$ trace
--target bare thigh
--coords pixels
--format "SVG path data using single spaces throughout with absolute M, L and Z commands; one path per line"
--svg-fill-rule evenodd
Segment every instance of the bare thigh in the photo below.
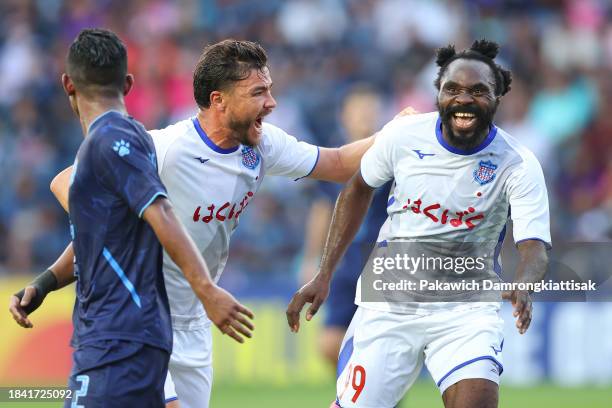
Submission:
M 445 390 L 442 396 L 445 408 L 498 408 L 498 393 L 499 395 L 498 385 L 494 382 L 489 380 L 476 378 L 474 379 L 464 379 L 454 384 Z

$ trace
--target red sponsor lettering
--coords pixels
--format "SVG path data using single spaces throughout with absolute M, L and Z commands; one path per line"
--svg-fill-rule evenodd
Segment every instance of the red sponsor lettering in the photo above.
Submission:
M 195 223 L 201 221 L 205 223 L 208 223 L 215 219 L 221 222 L 227 221 L 233 219 L 237 219 L 247 206 L 250 199 L 254 196 L 254 192 L 248 191 L 239 203 L 234 203 L 226 202 L 222 204 L 211 204 L 206 207 L 207 213 L 204 217 L 201 214 L 202 206 L 198 206 L 194 211 L 192 219 Z M 236 210 L 237 205 L 239 207 L 237 211 Z M 228 213 L 226 209 L 230 208 Z M 218 210 L 215 212 L 215 207 Z

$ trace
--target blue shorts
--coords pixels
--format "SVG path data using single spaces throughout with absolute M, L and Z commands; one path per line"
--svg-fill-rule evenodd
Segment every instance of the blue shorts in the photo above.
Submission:
M 157 407 L 161 408 L 165 407 L 164 392 L 164 383 L 168 366 L 169 355 L 167 351 L 141 343 L 119 340 L 106 340 L 83 346 L 73 352 L 73 367 L 69 380 L 68 387 L 72 392 L 72 398 L 65 400 L 64 408 L 125 407 Z
M 338 269 L 331 280 L 330 293 L 326 303 L 325 327 L 337 327 L 347 329 L 357 308 L 354 302 L 357 282 L 369 254 L 361 245 L 351 245 L 348 249 Z

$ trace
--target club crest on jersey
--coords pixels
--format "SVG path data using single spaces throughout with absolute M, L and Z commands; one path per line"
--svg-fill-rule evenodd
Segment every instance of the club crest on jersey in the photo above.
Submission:
M 255 169 L 259 163 L 260 158 L 256 151 L 252 148 L 245 145 L 242 149 L 242 164 L 246 167 L 250 169 Z
M 495 171 L 498 166 L 494 164 L 490 161 L 479 161 L 479 167 L 473 172 L 474 180 L 480 184 L 480 185 L 484 185 L 494 180 L 496 176 Z

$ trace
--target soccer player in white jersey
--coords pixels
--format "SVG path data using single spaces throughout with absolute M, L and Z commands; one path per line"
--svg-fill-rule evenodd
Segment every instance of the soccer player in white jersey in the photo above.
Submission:
M 263 122 L 263 118 L 275 108 L 276 103 L 271 94 L 272 81 L 268 70 L 266 53 L 258 44 L 247 41 L 224 40 L 205 49 L 194 71 L 194 97 L 200 109 L 196 117 L 181 121 L 164 129 L 150 131 L 156 149 L 159 174 L 177 214 L 200 250 L 216 283 L 227 261 L 230 236 L 238 224 L 239 218 L 254 196 L 266 175 L 280 175 L 294 179 L 309 177 L 328 181 L 347 182 L 358 168 L 362 155 L 373 144 L 373 136 L 338 148 L 322 148 L 299 141 L 279 128 Z M 181 272 L 170 258 L 164 253 L 164 275 L 171 311 L 174 341 L 166 385 L 166 399 L 169 404 L 177 398 L 182 408 L 208 407 L 212 381 L 212 351 L 210 321 Z M 52 181 L 52 190 L 64 207 L 67 201 L 67 187 L 70 169 L 66 169 Z M 412 114 L 408 109 L 399 114 Z
M 293 331 L 299 330 L 299 314 L 305 303 L 312 303 L 306 314 L 309 321 L 327 296 L 332 273 L 357 231 L 371 200 L 373 190 L 394 177 L 396 184 L 386 220 L 378 239 L 387 241 L 388 245 L 399 242 L 502 242 L 509 211 L 513 223 L 514 238 L 520 257 L 515 282 L 536 282 L 544 278 L 550 241 L 548 201 L 542 170 L 535 156 L 508 134 L 493 124 L 493 117 L 501 97 L 509 90 L 512 75 L 494 62 L 498 49 L 497 44 L 482 39 L 474 43 L 470 49 L 457 53 L 452 45 L 438 50 L 436 62 L 440 68 L 436 82 L 438 112 L 405 117 L 392 121 L 383 128 L 373 146 L 363 157 L 360 168 L 338 198 L 319 272 L 316 277 L 297 292 L 287 310 L 288 324 Z M 499 377 L 503 369 L 502 355 L 503 335 L 498 302 L 409 303 L 371 302 L 362 297 L 358 286 L 356 302 L 359 306 L 343 342 L 338 364 L 337 397 L 333 407 L 393 408 L 416 379 L 424 362 L 440 391 L 446 408 L 497 407 Z M 512 302 L 518 330 L 522 334 L 529 328 L 532 306 L 529 293 L 525 291 L 504 292 L 503 297 Z

